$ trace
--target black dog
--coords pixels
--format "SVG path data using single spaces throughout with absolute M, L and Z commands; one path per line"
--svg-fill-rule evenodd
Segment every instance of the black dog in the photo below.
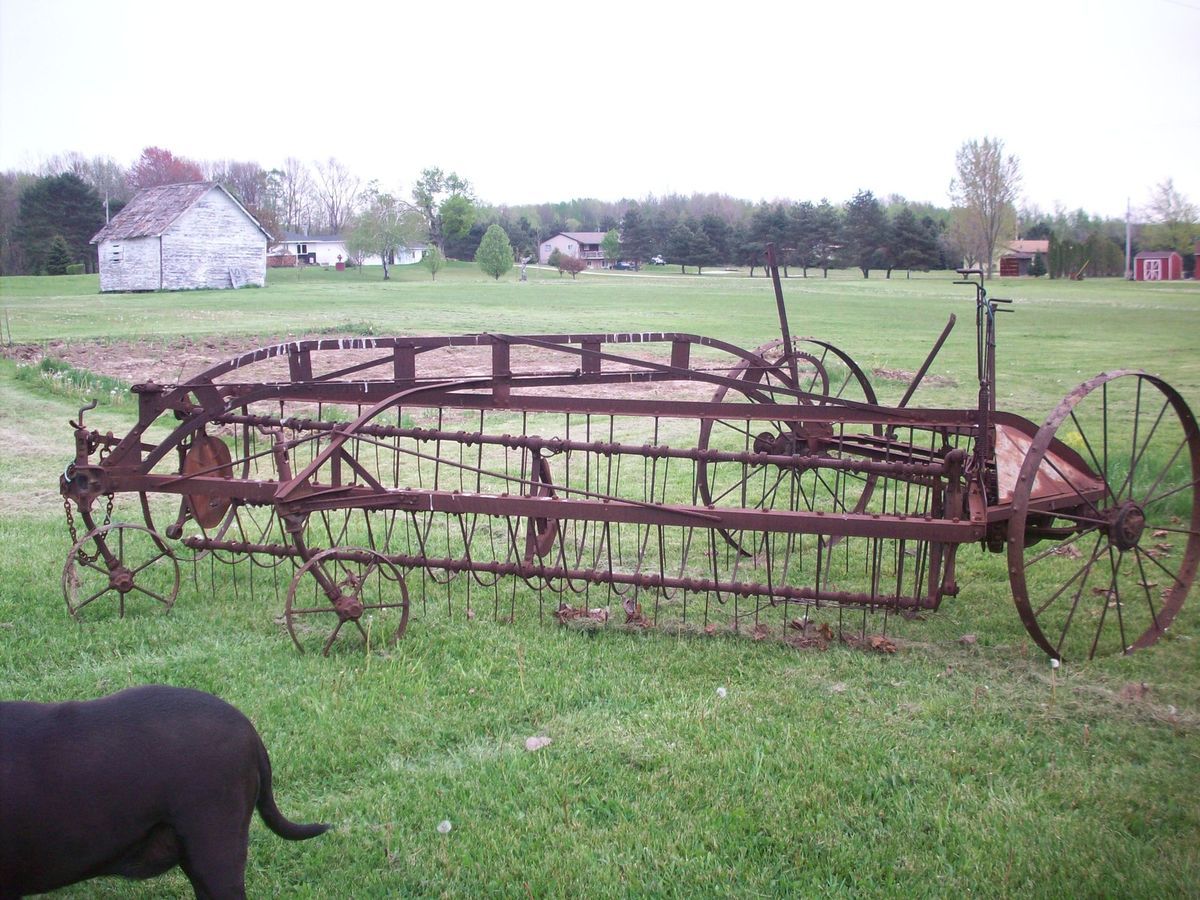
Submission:
M 25 702 L 0 702 L 0 899 L 38 893 L 101 875 L 150 878 L 181 864 L 198 898 L 243 898 L 249 822 L 255 805 L 269 829 L 288 840 L 303 840 L 325 832 L 328 824 L 296 824 L 283 817 L 273 798 L 269 756 L 252 723 L 237 709 L 209 693 L 152 684 L 91 701 L 48 704 Z

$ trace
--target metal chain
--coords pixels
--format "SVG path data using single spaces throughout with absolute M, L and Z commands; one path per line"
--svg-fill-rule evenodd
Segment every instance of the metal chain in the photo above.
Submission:
M 72 504 L 69 498 L 64 498 L 64 510 L 71 539 L 73 546 L 79 543 L 80 539 L 77 530 Z M 115 498 L 114 492 L 106 494 L 107 500 L 104 520 L 101 527 L 105 527 L 111 524 Z M 80 546 L 75 554 L 80 564 L 86 565 L 98 559 L 100 555 L 99 548 L 95 554 L 88 554 Z
M 71 502 L 68 498 L 64 498 L 64 507 L 67 523 L 73 546 L 79 545 L 76 551 L 76 558 L 80 565 L 87 565 L 95 561 L 100 555 L 99 550 L 93 555 L 86 553 L 80 543 Z

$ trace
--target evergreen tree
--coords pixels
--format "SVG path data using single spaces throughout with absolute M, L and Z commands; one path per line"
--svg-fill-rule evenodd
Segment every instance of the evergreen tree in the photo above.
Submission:
M 20 197 L 18 223 L 14 229 L 13 240 L 22 246 L 26 272 L 36 273 L 45 270 L 47 254 L 56 235 L 61 236 L 66 244 L 71 258 L 85 261 L 86 271 L 94 271 L 94 254 L 89 241 L 104 224 L 103 202 L 75 173 L 40 178 L 24 190 Z
M 475 258 L 482 271 L 498 280 L 513 267 L 513 251 L 507 235 L 498 224 L 493 224 L 487 230 L 483 237 L 475 254 Z
M 828 200 L 823 198 L 820 204 L 816 207 L 814 215 L 814 264 L 822 269 L 823 277 L 827 278 L 829 269 L 834 263 L 844 243 L 842 218 L 838 208 L 833 206 Z
M 872 192 L 860 190 L 846 206 L 845 221 L 845 233 L 847 241 L 847 252 L 850 259 L 863 273 L 864 278 L 868 278 L 870 269 L 885 261 L 887 238 L 887 222 L 884 210 Z
M 788 255 L 783 249 L 788 245 L 789 221 L 786 208 L 780 203 L 772 204 L 764 202 L 757 207 L 751 215 L 749 233 L 751 240 L 765 248 L 767 243 L 774 243 L 777 250 L 778 263 L 783 266 L 785 278 L 787 277 Z
M 632 203 L 626 211 L 621 221 L 620 231 L 621 247 L 625 258 L 638 262 L 644 261 L 654 255 L 654 251 L 652 233 L 637 203 Z
M 1047 266 L 1043 254 L 1039 252 L 1035 254 L 1029 270 L 1029 274 L 1034 277 L 1040 277 L 1047 274 Z
M 702 218 L 696 230 L 698 237 L 703 237 L 709 247 L 705 248 L 702 243 L 696 247 L 697 254 L 705 254 L 706 264 L 713 265 L 723 264 L 729 261 L 731 254 L 731 242 L 733 234 L 733 230 L 727 222 L 715 213 L 709 213 Z
M 691 233 L 691 240 L 684 258 L 688 263 L 697 266 L 697 274 L 701 274 L 704 266 L 710 266 L 718 264 L 720 260 L 720 254 L 704 227 L 702 222 L 698 223 L 693 219 L 689 219 L 686 226 Z
M 682 273 L 686 272 L 685 266 L 691 263 L 695 241 L 695 234 L 685 221 L 680 220 L 671 231 L 666 242 L 666 253 L 670 262 L 680 264 Z
M 909 206 L 904 205 L 895 215 L 890 227 L 890 239 L 889 244 L 895 265 L 905 269 L 928 269 L 937 265 L 937 247 L 929 228 L 919 221 Z
M 802 267 L 802 276 L 807 278 L 807 268 L 817 264 L 817 210 L 811 202 L 805 201 L 791 206 L 788 210 L 787 242 L 791 250 L 790 254 L 794 263 Z
M 67 268 L 71 263 L 71 254 L 65 239 L 60 235 L 55 235 L 45 256 L 45 274 L 50 275 L 67 275 Z

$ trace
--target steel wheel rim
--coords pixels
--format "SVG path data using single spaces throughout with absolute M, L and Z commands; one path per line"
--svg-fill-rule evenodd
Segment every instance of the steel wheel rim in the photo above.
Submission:
M 833 396 L 840 399 L 851 384 L 857 384 L 866 403 L 875 404 L 876 398 L 868 378 L 852 358 L 831 344 L 810 338 L 795 337 L 792 341 L 797 357 L 813 365 L 815 372 L 810 376 L 800 372 L 801 389 L 811 393 L 819 386 L 822 397 L 828 397 L 835 381 L 830 379 L 826 362 L 844 364 L 848 374 L 836 387 Z M 784 479 L 782 470 L 776 479 L 762 482 L 762 499 L 751 504 L 754 508 L 769 508 L 780 495 L 788 497 L 789 506 L 814 510 L 822 507 L 816 501 L 816 494 L 825 490 L 837 509 L 838 486 L 836 480 L 833 487 L 814 470 L 812 474 L 811 500 L 799 473 L 792 472 L 792 479 Z M 697 463 L 697 487 L 702 502 L 707 506 L 717 505 L 729 494 L 731 487 L 716 492 L 716 468 L 703 459 Z M 742 360 L 728 372 L 727 377 L 748 381 L 745 388 L 735 388 L 751 403 L 760 402 L 760 395 L 772 393 L 762 382 L 746 380 L 751 360 Z M 839 512 L 860 513 L 868 507 L 877 478 L 873 474 L 862 479 L 861 490 L 853 504 Z M 748 547 L 741 533 L 717 528 L 727 545 L 745 557 L 754 556 L 754 547 Z M 771 377 L 782 387 L 791 388 L 790 374 L 782 371 L 782 356 L 763 377 Z M 697 447 L 708 450 L 713 434 L 713 419 L 702 419 Z M 768 354 L 780 352 L 783 339 L 776 339 L 754 349 L 755 358 L 769 361 Z M 722 402 L 732 386 L 723 384 L 713 395 L 712 402 Z M 747 487 L 752 477 L 761 479 L 759 472 L 749 477 L 735 480 L 734 487 Z M 820 349 L 820 354 L 814 354 L 800 348 L 806 344 Z M 871 428 L 876 437 L 882 434 L 882 428 L 876 425 Z M 746 434 L 748 449 L 753 449 L 753 440 Z M 740 433 L 744 429 L 733 427 Z
M 178 595 L 180 580 L 178 561 L 162 537 L 148 527 L 131 523 L 113 523 L 92 529 L 73 544 L 65 562 L 61 582 L 65 601 L 70 615 L 78 620 L 82 609 L 106 598 L 118 600 L 119 617 L 124 617 L 127 595 L 132 594 L 139 598 L 149 597 L 170 612 Z M 144 534 L 154 548 L 145 555 L 126 538 L 126 534 Z M 166 587 L 147 584 L 150 576 L 143 573 L 164 571 L 171 573 Z M 92 584 L 82 590 L 83 582 L 80 571 L 93 571 Z M 110 568 L 106 558 L 100 551 L 102 545 L 118 563 L 118 567 Z M 96 549 L 94 557 L 85 550 L 90 546 Z M 159 564 L 163 559 L 170 564 L 169 570 Z
M 285 603 L 284 623 L 298 652 L 305 653 L 305 647 L 301 639 L 302 625 L 306 619 L 323 622 L 336 621 L 323 644 L 322 655 L 326 656 L 348 624 L 363 637 L 365 645 L 370 630 L 362 624 L 362 618 L 398 608 L 400 619 L 395 629 L 386 640 L 389 645 L 394 644 L 406 631 L 410 608 L 409 597 L 405 580 L 397 567 L 381 554 L 373 550 L 357 548 L 330 548 L 315 554 L 298 569 L 290 584 Z M 325 593 L 320 583 L 322 579 L 338 588 L 343 596 L 352 596 L 362 604 L 362 609 L 348 613 L 341 611 Z M 376 597 L 381 596 L 383 582 L 395 583 L 399 596 L 395 602 L 363 602 L 363 596 L 371 590 L 373 581 Z M 357 586 L 351 579 L 358 579 Z
M 1137 370 L 1102 374 L 1078 387 L 1056 408 L 1039 431 L 1020 470 L 1009 523 L 1008 560 L 1013 597 L 1026 630 L 1042 650 L 1056 659 L 1127 653 L 1152 645 L 1166 632 L 1183 605 L 1200 563 L 1200 429 L 1182 397 L 1163 380 Z M 1047 515 L 1031 495 L 1039 473 L 1060 476 L 1062 467 L 1048 451 L 1064 438 L 1079 446 L 1078 455 L 1103 481 L 1102 497 L 1085 503 L 1082 495 L 1071 509 L 1052 513 L 1051 526 L 1074 521 L 1082 526 L 1077 537 L 1027 544 L 1027 527 L 1037 528 Z M 1131 433 L 1122 432 L 1119 400 L 1134 397 Z M 1060 584 L 1046 591 L 1053 570 Z

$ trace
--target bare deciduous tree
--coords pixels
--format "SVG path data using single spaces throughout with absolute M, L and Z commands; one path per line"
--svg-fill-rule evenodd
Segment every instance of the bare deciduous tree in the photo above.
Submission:
M 355 211 L 361 185 L 360 179 L 334 157 L 330 157 L 327 161 L 316 163 L 317 177 L 315 187 L 315 194 L 320 204 L 325 226 L 334 234 L 341 232 L 347 221 Z
M 297 232 L 303 231 L 311 218 L 311 198 L 313 185 L 311 175 L 306 165 L 302 161 L 290 156 L 284 162 L 282 169 L 278 170 L 278 201 L 280 221 L 285 229 Z
M 1192 251 L 1195 242 L 1200 236 L 1200 210 L 1175 188 L 1172 177 L 1155 186 L 1149 203 L 1142 212 L 1150 224 L 1143 227 L 1142 244 L 1151 249 L 1175 250 L 1185 254 Z
M 956 155 L 957 176 L 950 183 L 950 195 L 956 207 L 964 210 L 972 233 L 982 242 L 978 248 L 980 259 L 990 277 L 992 272 L 996 246 L 1002 233 L 1015 227 L 1015 203 L 1018 196 L 1021 179 L 1018 158 L 1011 154 L 1005 156 L 1003 140 L 984 137 L 982 141 L 970 140 L 962 145 Z

